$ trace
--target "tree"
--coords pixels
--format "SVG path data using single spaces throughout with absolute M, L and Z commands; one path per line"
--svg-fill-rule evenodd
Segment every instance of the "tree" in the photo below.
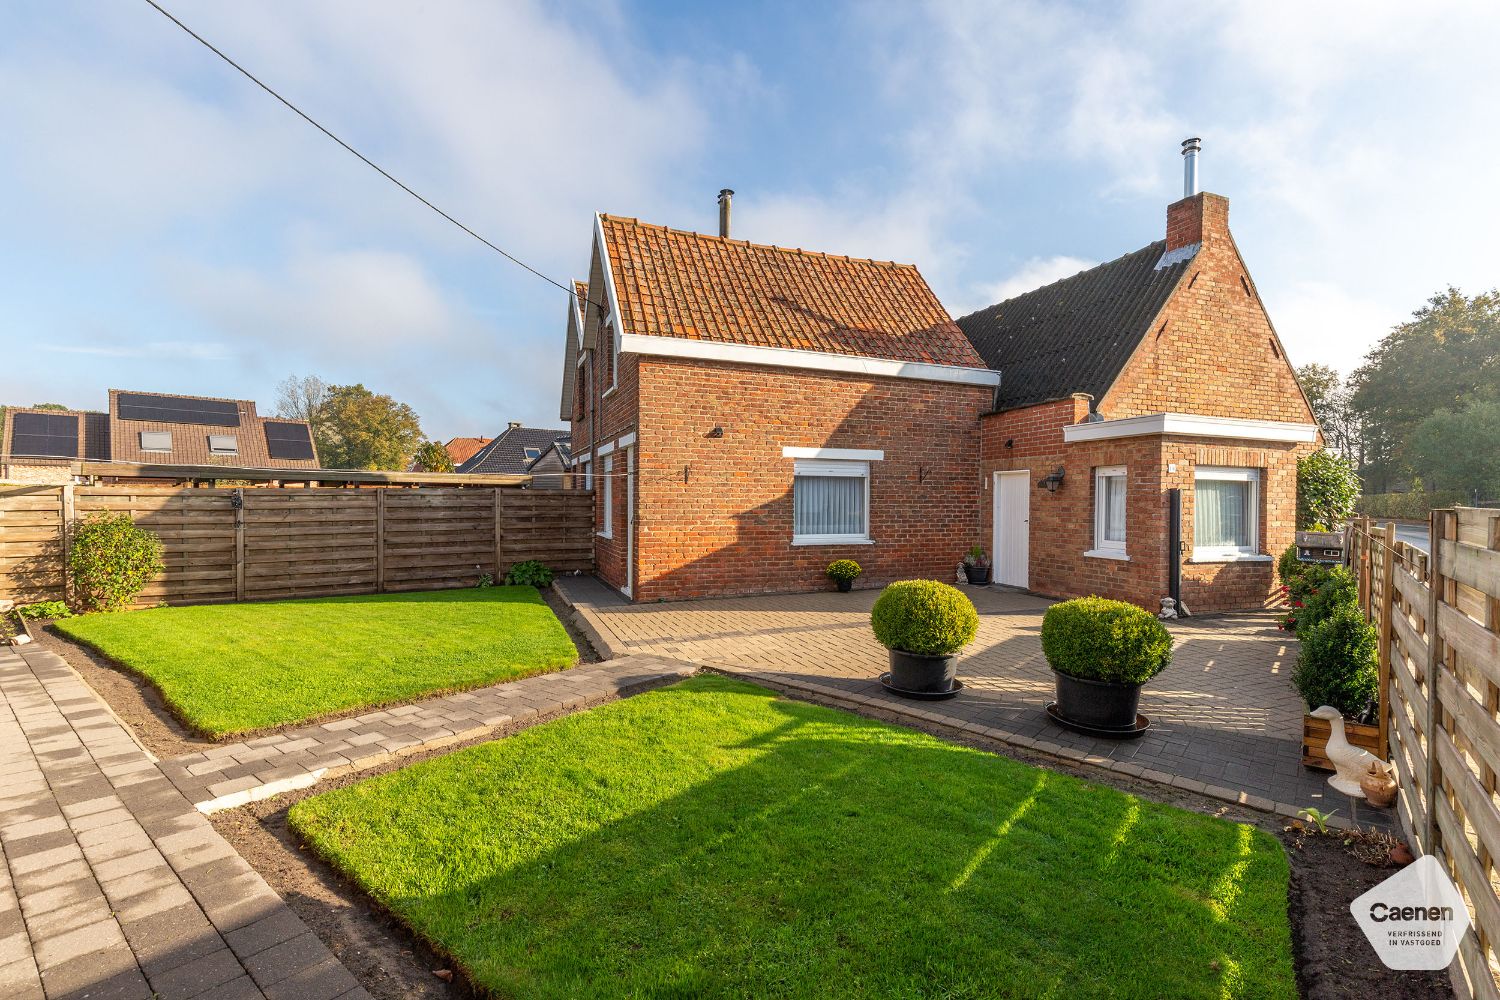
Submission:
M 1368 355 L 1364 363 L 1351 375 L 1351 404 L 1364 420 L 1366 451 L 1369 467 L 1365 474 L 1384 489 L 1408 479 L 1419 463 L 1419 453 L 1413 442 L 1414 432 L 1425 419 L 1441 410 L 1457 411 L 1473 396 L 1500 398 L 1500 292 L 1492 291 L 1469 297 L 1451 286 L 1414 313 L 1411 320 L 1392 329 Z
M 34 403 L 31 408 L 35 410 L 50 411 L 66 411 L 70 408 L 61 403 Z
M 1363 428 L 1360 416 L 1351 405 L 1349 390 L 1336 370 L 1326 365 L 1311 363 L 1296 369 L 1296 376 L 1323 431 L 1326 443 L 1355 462 L 1357 466 L 1363 464 Z
M 1306 530 L 1317 524 L 1330 531 L 1344 524 L 1352 514 L 1360 492 L 1360 481 L 1352 461 L 1347 458 L 1336 456 L 1323 448 L 1297 461 L 1297 529 Z
M 1479 493 L 1481 501 L 1500 497 L 1500 397 L 1475 396 L 1458 408 L 1439 410 L 1422 421 L 1412 434 L 1409 448 L 1414 466 L 1426 481 L 1440 489 L 1457 490 L 1468 494 Z
M 320 458 L 328 468 L 404 470 L 423 438 L 418 416 L 410 406 L 356 384 L 351 386 L 327 386 L 324 400 L 318 410 L 319 422 L 315 427 Z
M 291 374 L 277 386 L 277 415 L 285 419 L 306 421 L 310 424 L 316 436 L 328 398 L 329 386 L 317 375 L 296 376 Z
M 445 473 L 450 473 L 454 471 L 454 463 L 446 448 L 436 441 L 427 441 L 417 448 L 414 458 L 414 463 L 417 471 Z

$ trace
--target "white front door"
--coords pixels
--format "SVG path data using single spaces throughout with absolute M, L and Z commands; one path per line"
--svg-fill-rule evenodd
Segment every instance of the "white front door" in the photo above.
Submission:
M 1028 584 L 1030 470 L 995 473 L 993 487 L 993 547 L 994 583 L 1025 588 Z

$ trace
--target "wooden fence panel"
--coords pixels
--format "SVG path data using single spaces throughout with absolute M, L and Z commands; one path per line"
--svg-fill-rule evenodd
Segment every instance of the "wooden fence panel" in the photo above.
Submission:
M 210 489 L 51 486 L 0 490 L 0 595 L 26 601 L 62 598 L 67 584 L 65 553 L 69 510 L 79 519 L 100 511 L 123 512 L 161 537 L 166 570 L 143 591 L 140 603 L 195 603 L 447 588 L 473 585 L 484 572 L 501 579 L 515 562 L 536 558 L 559 572 L 593 570 L 593 493 L 581 491 L 424 487 L 409 489 Z
M 61 598 L 65 583 L 63 533 L 64 488 L 59 486 L 45 487 L 8 487 L 0 490 L 0 596 L 23 602 Z
M 1496 945 L 1500 934 L 1500 870 L 1500 627 L 1500 512 L 1462 508 L 1432 513 L 1429 554 L 1394 539 L 1394 533 L 1362 521 L 1354 526 L 1349 545 L 1364 605 L 1381 638 L 1382 714 L 1390 735 L 1390 751 L 1399 782 L 1398 815 L 1415 846 L 1442 861 L 1470 906 L 1475 921 L 1450 972 L 1458 996 L 1500 999 Z

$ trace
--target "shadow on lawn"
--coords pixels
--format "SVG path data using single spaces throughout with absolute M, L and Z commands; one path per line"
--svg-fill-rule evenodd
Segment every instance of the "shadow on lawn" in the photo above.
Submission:
M 427 847 L 433 857 L 401 857 L 401 865 L 437 865 L 432 891 L 390 901 L 413 926 L 463 963 L 477 981 L 504 995 L 807 996 L 1293 996 L 1284 856 L 1274 840 L 1251 829 L 1164 807 L 990 755 L 800 703 L 775 701 L 785 719 L 767 731 L 709 752 L 729 757 L 704 780 L 662 795 L 651 788 L 678 773 L 669 741 L 646 738 L 634 747 L 644 766 L 626 777 L 652 805 L 494 875 L 494 864 L 474 864 L 475 875 L 441 848 L 441 821 Z M 576 818 L 579 803 L 558 803 L 559 816 Z M 651 697 L 680 698 L 691 690 L 675 687 Z M 497 842 L 513 830 L 486 826 Z M 537 828 L 550 821 L 543 802 Z

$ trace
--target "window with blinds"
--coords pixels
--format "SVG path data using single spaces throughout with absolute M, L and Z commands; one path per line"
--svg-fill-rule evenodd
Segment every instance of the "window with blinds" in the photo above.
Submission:
M 793 493 L 793 544 L 841 544 L 869 542 L 869 462 L 860 461 L 819 460 L 796 460 Z

